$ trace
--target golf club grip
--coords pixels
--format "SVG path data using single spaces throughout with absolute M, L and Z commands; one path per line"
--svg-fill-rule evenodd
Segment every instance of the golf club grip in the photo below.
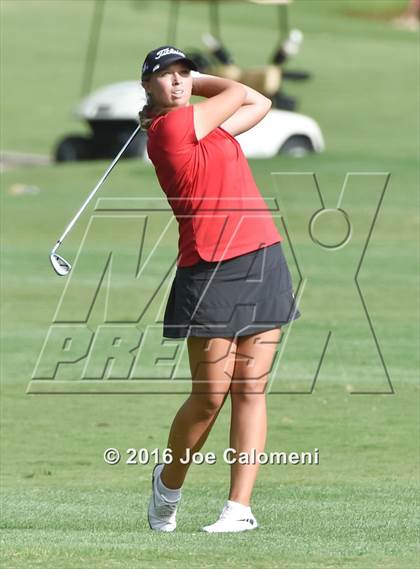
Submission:
M 126 149 L 137 134 L 141 128 L 141 125 L 139 124 L 130 136 L 127 141 L 118 153 L 104 174 L 98 182 L 74 217 L 67 227 L 58 241 L 61 244 L 89 203 L 99 188 L 108 176 Z

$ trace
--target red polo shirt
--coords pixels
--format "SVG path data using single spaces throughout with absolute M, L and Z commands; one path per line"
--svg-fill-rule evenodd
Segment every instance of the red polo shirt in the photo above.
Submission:
M 156 117 L 149 128 L 147 148 L 149 157 L 154 165 L 159 182 L 168 199 L 179 224 L 179 233 L 177 266 L 181 267 L 194 265 L 202 259 L 206 261 L 226 260 L 284 240 L 275 225 L 270 212 L 254 180 L 248 163 L 237 140 L 221 127 L 215 129 L 205 137 L 198 141 L 195 134 L 193 116 L 193 105 L 176 108 L 165 115 Z

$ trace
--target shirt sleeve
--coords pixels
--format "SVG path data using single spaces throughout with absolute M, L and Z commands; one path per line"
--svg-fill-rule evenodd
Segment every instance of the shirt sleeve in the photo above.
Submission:
M 171 111 L 158 120 L 155 131 L 159 144 L 164 151 L 170 154 L 177 154 L 191 151 L 192 147 L 198 143 L 194 128 L 193 109 L 193 105 L 188 105 Z

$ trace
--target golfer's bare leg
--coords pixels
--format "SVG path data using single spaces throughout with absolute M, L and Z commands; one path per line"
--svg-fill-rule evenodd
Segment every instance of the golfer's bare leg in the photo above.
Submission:
M 173 461 L 162 468 L 161 479 L 164 485 L 171 489 L 180 488 L 184 481 L 189 465 L 180 463 L 180 458 L 184 458 L 187 448 L 191 449 L 191 454 L 200 450 L 204 444 L 211 429 L 224 403 L 229 391 L 233 370 L 235 364 L 236 342 L 233 338 L 209 338 L 189 337 L 188 342 L 189 359 L 192 377 L 192 389 L 191 394 L 178 411 L 172 424 L 167 445 L 172 451 Z
M 230 391 L 232 407 L 230 438 L 230 446 L 236 449 L 237 453 L 242 452 L 251 453 L 252 448 L 256 448 L 256 453 L 264 451 L 266 439 L 267 425 L 266 400 L 265 391 L 275 352 L 281 336 L 281 329 L 277 328 L 250 336 L 238 337 L 236 360 Z M 231 483 L 229 499 L 233 500 L 248 506 L 260 464 L 245 464 L 233 463 L 231 467 Z

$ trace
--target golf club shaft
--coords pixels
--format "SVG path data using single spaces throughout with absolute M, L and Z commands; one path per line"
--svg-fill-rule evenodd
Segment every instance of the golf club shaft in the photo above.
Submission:
M 63 241 L 87 206 L 99 188 L 108 176 L 126 149 L 137 134 L 141 127 L 139 124 L 116 156 L 113 161 L 104 174 L 98 182 L 74 217 L 65 230 L 62 235 L 57 242 L 52 252 L 55 252 L 59 246 Z

